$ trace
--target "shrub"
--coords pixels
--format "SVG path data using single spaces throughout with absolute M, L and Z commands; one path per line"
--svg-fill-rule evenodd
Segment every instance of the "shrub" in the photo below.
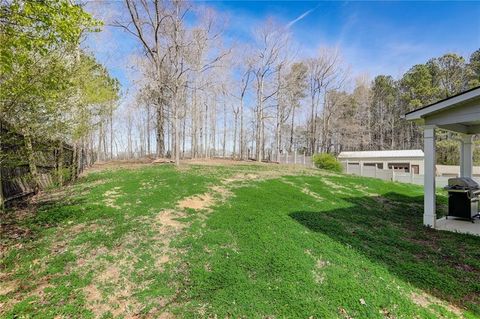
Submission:
M 316 167 L 318 168 L 336 172 L 341 172 L 342 170 L 342 166 L 340 162 L 332 155 L 327 153 L 322 153 L 320 154 L 315 154 L 313 157 L 313 161 Z

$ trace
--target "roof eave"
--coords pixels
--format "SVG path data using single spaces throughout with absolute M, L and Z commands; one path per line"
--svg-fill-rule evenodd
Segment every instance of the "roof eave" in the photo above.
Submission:
M 405 119 L 409 121 L 422 121 L 424 117 L 440 112 L 456 105 L 465 103 L 473 99 L 480 98 L 480 87 L 476 87 L 469 90 L 448 98 L 407 113 L 404 116 Z

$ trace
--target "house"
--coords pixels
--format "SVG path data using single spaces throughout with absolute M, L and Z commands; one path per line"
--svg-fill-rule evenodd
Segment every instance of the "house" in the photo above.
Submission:
M 424 133 L 425 172 L 424 175 L 424 214 L 423 219 L 424 225 L 429 227 L 447 230 L 453 230 L 463 232 L 467 232 L 480 235 L 480 224 L 464 223 L 460 224 L 455 220 L 437 219 L 436 192 L 436 188 L 445 185 L 436 185 L 436 148 L 435 144 L 436 136 L 436 130 L 441 129 L 450 131 L 460 133 L 459 144 L 460 142 L 460 176 L 465 177 L 473 177 L 473 151 L 474 145 L 472 140 L 474 135 L 480 133 L 480 87 L 477 87 L 405 114 L 406 119 L 414 122 L 423 127 Z M 467 225 L 471 229 L 466 229 Z
M 364 167 L 376 167 L 379 169 L 390 169 L 399 170 L 405 172 L 423 175 L 424 171 L 424 154 L 422 150 L 391 150 L 387 151 L 365 151 L 341 152 L 338 156 L 338 160 L 344 165 L 346 172 L 361 172 Z

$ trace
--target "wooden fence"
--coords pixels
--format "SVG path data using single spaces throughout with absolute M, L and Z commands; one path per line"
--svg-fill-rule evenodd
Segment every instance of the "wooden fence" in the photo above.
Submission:
M 35 193 L 35 184 L 30 169 L 24 136 L 12 130 L 7 124 L 0 122 L 0 204 L 15 199 Z M 85 152 L 81 149 L 74 150 L 74 148 L 68 144 L 41 138 L 35 138 L 32 142 L 35 164 L 37 168 L 39 187 L 41 189 L 48 188 L 56 183 L 60 183 L 74 179 L 84 168 L 86 164 Z

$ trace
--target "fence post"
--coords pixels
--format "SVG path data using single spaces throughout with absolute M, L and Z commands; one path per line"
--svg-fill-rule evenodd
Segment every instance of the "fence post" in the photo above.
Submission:
M 375 164 L 374 168 L 375 167 L 374 173 L 374 177 L 377 178 L 377 172 L 378 168 L 376 164 Z
M 288 151 L 286 151 L 285 163 L 288 164 L 289 164 L 288 159 Z
M 295 148 L 294 153 L 294 166 L 296 164 L 297 156 L 297 151 Z
M 363 162 L 361 161 L 359 161 L 359 170 L 360 176 L 363 176 Z
M 347 158 L 346 163 L 346 167 L 345 171 L 346 169 L 346 174 L 350 173 L 349 172 L 349 162 Z
M 396 170 L 392 169 L 392 181 L 395 182 L 395 171 Z
M 303 165 L 306 166 L 306 154 L 304 151 L 303 158 Z
M 410 170 L 410 183 L 413 184 L 414 176 L 413 170 Z

